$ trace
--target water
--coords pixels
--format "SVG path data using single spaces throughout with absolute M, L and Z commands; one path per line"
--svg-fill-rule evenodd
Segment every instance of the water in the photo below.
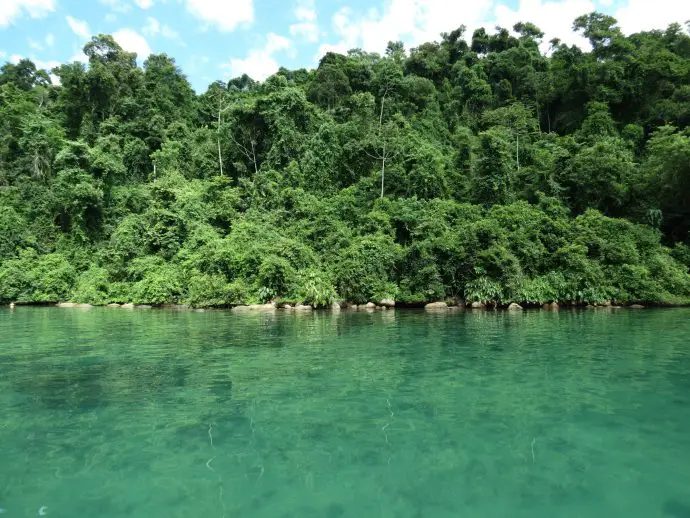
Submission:
M 374 313 L 245 315 L 96 309 L 21 308 L 0 310 L 0 500 L 4 518 L 46 516 L 58 518 L 173 517 L 328 517 L 664 517 L 689 518 L 690 506 L 690 310 L 592 310 L 552 312 L 427 314 L 409 311 Z

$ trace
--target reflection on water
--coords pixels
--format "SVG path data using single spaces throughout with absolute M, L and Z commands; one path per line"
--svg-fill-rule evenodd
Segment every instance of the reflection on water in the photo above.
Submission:
M 407 311 L 369 313 L 259 314 L 144 312 L 97 309 L 88 312 L 49 308 L 19 308 L 0 311 L 0 503 L 6 517 L 36 516 L 41 507 L 54 517 L 403 517 L 690 517 L 690 352 L 689 310 L 527 312 L 519 314 L 484 312 L 437 314 Z

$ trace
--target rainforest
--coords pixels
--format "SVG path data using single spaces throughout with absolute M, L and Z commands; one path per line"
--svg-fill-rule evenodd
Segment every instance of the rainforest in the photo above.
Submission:
M 587 50 L 544 39 L 542 31 L 529 22 L 467 34 L 464 26 L 410 50 L 400 42 L 390 42 L 382 55 L 358 50 L 324 55 L 314 70 L 281 70 L 261 83 L 246 76 L 211 83 L 203 93 L 195 92 L 172 56 L 150 55 L 141 66 L 108 35 L 96 35 L 83 47 L 89 63 L 66 63 L 47 72 L 26 59 L 0 68 L 0 303 L 181 304 L 203 308 L 268 303 L 325 307 L 337 303 L 391 302 L 412 306 L 432 303 L 504 305 L 690 304 L 690 25 L 678 23 L 661 30 L 624 35 L 612 17 L 595 12 L 575 19 L 572 28 L 590 41 Z

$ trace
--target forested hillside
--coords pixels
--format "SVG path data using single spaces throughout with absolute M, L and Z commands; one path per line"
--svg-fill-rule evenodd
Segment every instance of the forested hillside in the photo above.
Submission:
M 412 50 L 392 41 L 383 56 L 359 51 L 324 56 L 316 70 L 281 70 L 261 84 L 246 76 L 212 84 L 197 96 L 171 56 L 152 55 L 138 68 L 135 55 L 122 50 L 109 35 L 96 36 L 83 48 L 90 62 L 65 64 L 51 71 L 59 82 L 27 60 L 2 66 L 0 77 L 0 301 L 172 304 L 219 306 L 270 301 L 327 305 L 336 300 L 360 303 L 388 298 L 410 304 L 449 299 L 499 304 L 560 302 L 601 303 L 605 301 L 683 303 L 690 302 L 690 38 L 687 25 L 624 36 L 610 17 L 594 13 L 577 19 L 573 27 L 591 41 L 591 52 L 553 41 L 546 56 L 540 49 L 543 33 L 531 23 L 465 35 L 463 27 Z

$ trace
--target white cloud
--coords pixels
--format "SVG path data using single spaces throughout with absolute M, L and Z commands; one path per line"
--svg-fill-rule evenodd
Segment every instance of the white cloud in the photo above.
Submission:
M 629 0 L 626 5 L 616 10 L 615 15 L 623 32 L 630 34 L 646 30 L 657 29 L 666 29 L 668 25 L 675 22 L 683 24 L 690 19 L 690 3 L 686 0 L 655 0 L 653 3 L 648 0 Z
M 232 58 L 228 64 L 221 65 L 229 70 L 229 75 L 233 77 L 240 76 L 245 73 L 255 80 L 263 81 L 272 74 L 278 71 L 279 65 L 274 57 L 274 53 L 283 52 L 290 54 L 294 51 L 292 41 L 287 38 L 273 33 L 269 33 L 264 47 L 250 50 L 245 59 Z
M 292 36 L 299 37 L 311 43 L 318 41 L 319 31 L 317 21 L 317 15 L 314 0 L 298 0 L 297 4 L 294 11 L 294 16 L 298 22 L 289 26 L 289 31 Z
M 69 62 L 71 63 L 76 62 L 84 63 L 85 65 L 89 61 L 88 57 L 84 54 L 82 50 L 81 49 L 77 51 L 76 51 L 74 55 L 70 58 Z
M 521 0 L 516 11 L 504 5 L 497 5 L 494 11 L 494 24 L 510 29 L 519 21 L 535 23 L 545 34 L 542 44 L 542 51 L 547 52 L 550 46 L 550 41 L 554 38 L 559 38 L 564 44 L 575 45 L 586 50 L 590 48 L 589 42 L 580 34 L 573 31 L 572 26 L 575 19 L 581 15 L 589 13 L 597 9 L 591 0 Z
M 55 41 L 54 35 L 52 33 L 48 33 L 45 38 L 45 42 L 48 47 L 52 47 L 54 45 Z
M 374 52 L 383 52 L 388 42 L 401 40 L 414 47 L 424 42 L 438 40 L 441 32 L 451 31 L 463 24 L 467 27 L 469 34 L 488 17 L 493 0 L 477 0 L 473 2 L 450 2 L 446 0 L 388 0 L 381 13 L 376 9 L 371 9 L 363 16 L 354 16 L 353 11 L 347 7 L 342 8 L 333 15 L 332 22 L 335 33 L 340 37 L 340 42 L 322 45 L 319 52 L 329 49 L 348 49 L 357 47 Z
M 28 37 L 27 42 L 30 48 L 34 50 L 41 51 L 43 50 L 43 45 L 40 43 Z
M 99 0 L 99 4 L 100 3 L 109 7 L 113 11 L 121 13 L 128 13 L 131 9 L 131 5 L 123 0 Z
M 0 59 L 4 59 L 6 56 L 6 52 L 1 50 L 0 51 Z
M 73 17 L 68 15 L 66 18 L 67 22 L 71 29 L 76 35 L 82 37 L 80 38 L 88 39 L 91 35 L 87 22 L 73 18 Z
M 32 18 L 40 18 L 55 10 L 56 0 L 0 0 L 0 26 L 7 26 L 17 18 L 23 15 L 27 15 Z
M 135 4 L 142 9 L 148 9 L 153 6 L 154 3 L 153 0 L 134 0 Z
M 234 30 L 241 25 L 248 25 L 252 23 L 254 19 L 254 11 L 253 0 L 185 0 L 188 11 L 197 18 L 205 22 L 205 26 L 215 26 L 219 31 L 229 32 Z
M 165 38 L 171 39 L 175 39 L 179 38 L 179 34 L 172 28 L 165 24 L 161 25 L 156 18 L 148 17 L 147 19 L 147 23 L 142 29 L 143 33 L 148 36 L 156 36 L 159 34 Z
M 146 39 L 134 30 L 127 28 L 122 28 L 112 34 L 112 35 L 116 42 L 125 50 L 129 52 L 135 52 L 140 59 L 146 59 L 151 53 L 151 49 Z
M 16 54 L 12 54 L 9 59 L 10 62 L 16 65 L 17 64 L 20 62 L 23 57 L 20 55 Z

